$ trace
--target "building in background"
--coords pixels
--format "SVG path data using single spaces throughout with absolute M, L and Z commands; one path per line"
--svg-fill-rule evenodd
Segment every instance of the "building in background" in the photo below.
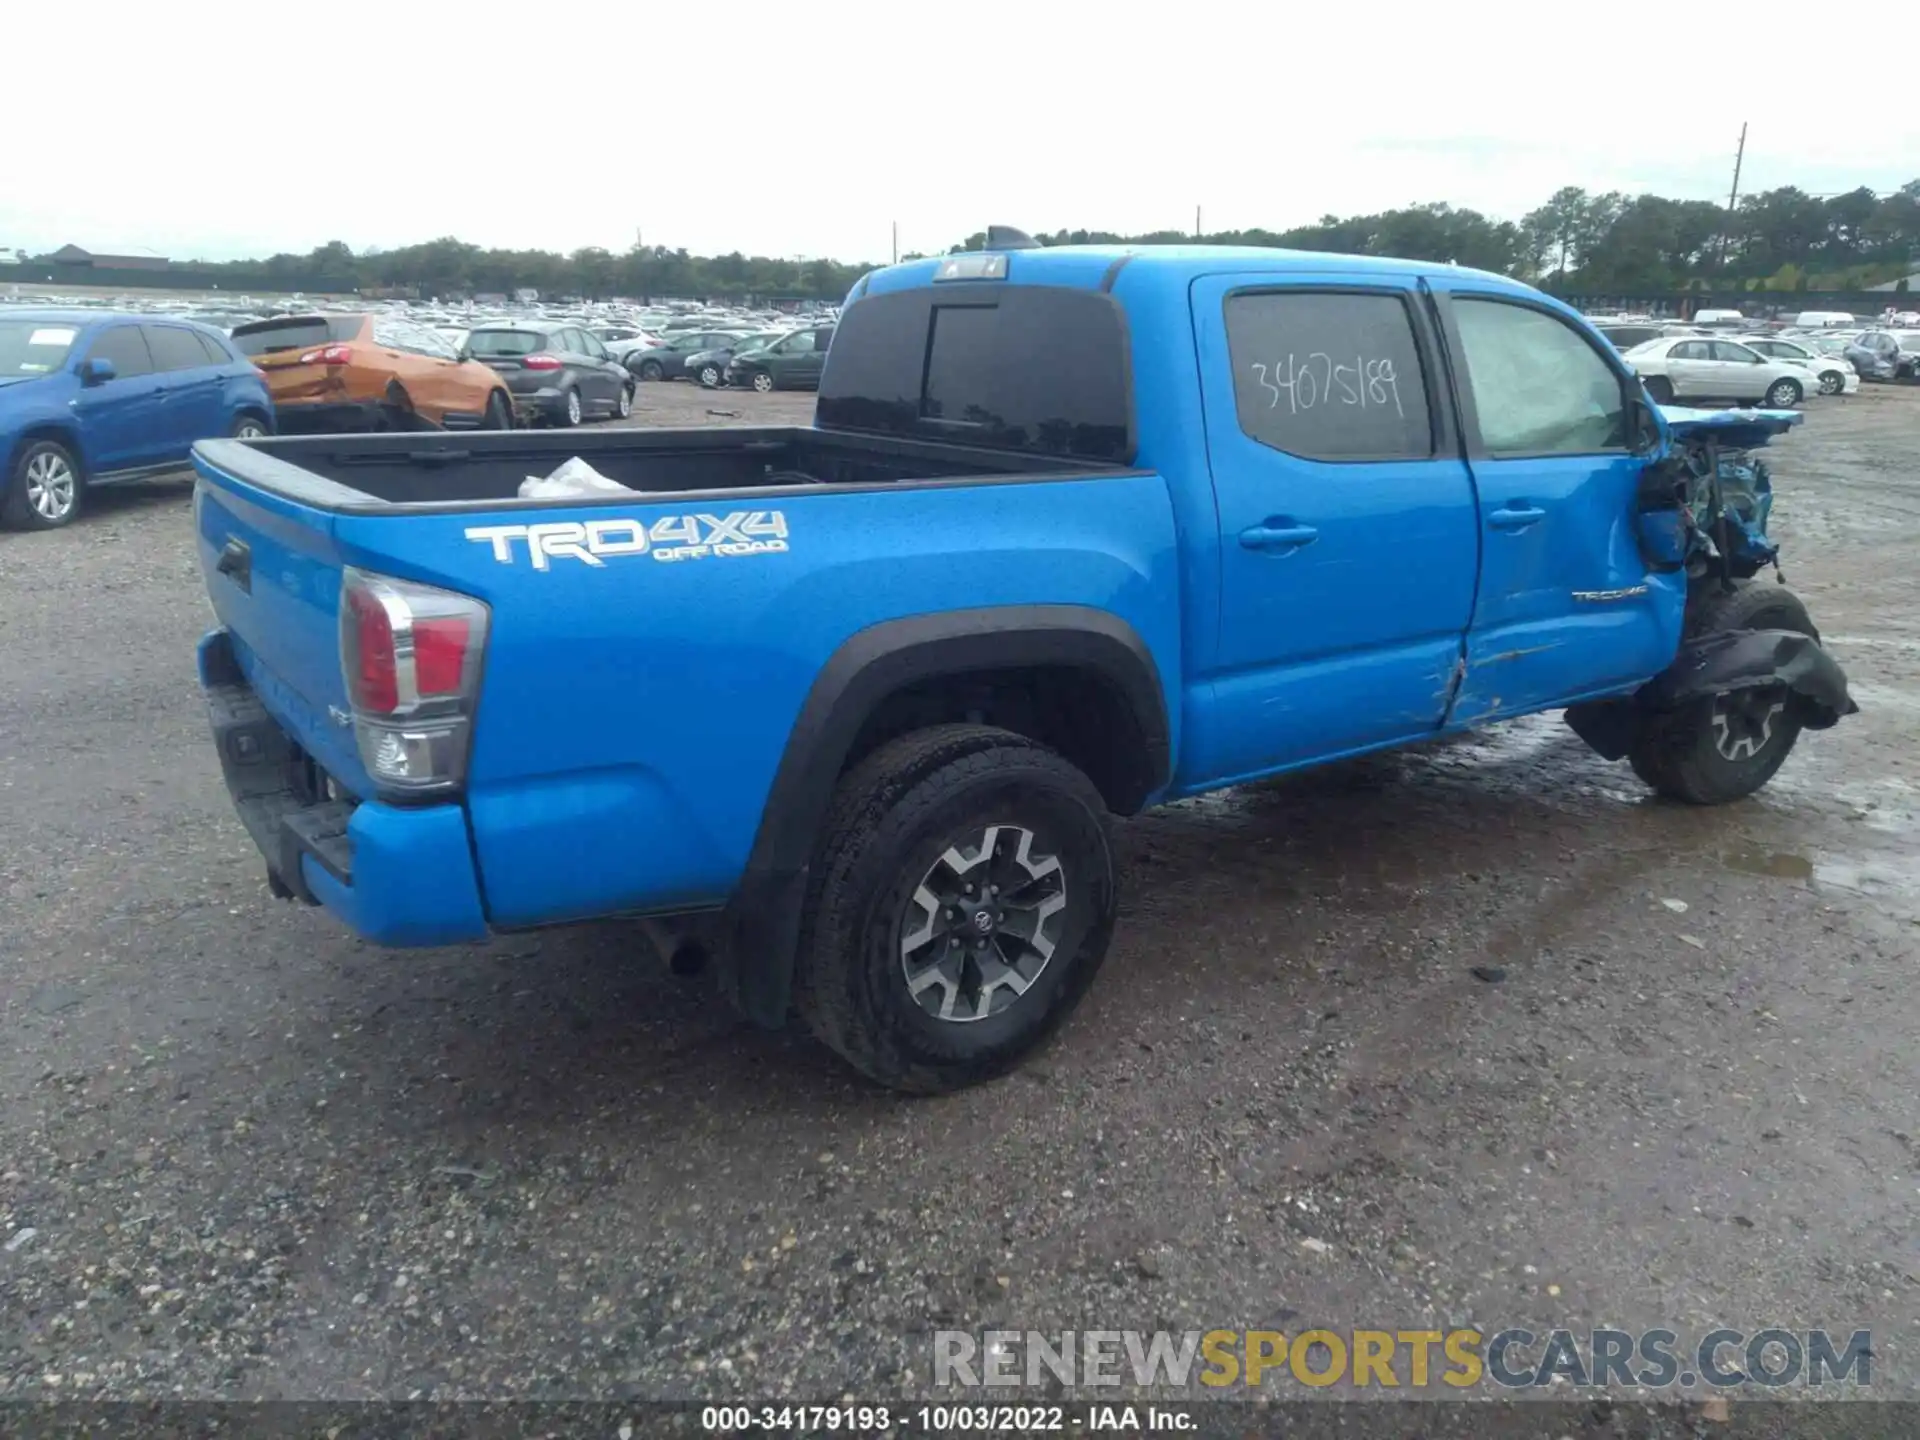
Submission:
M 90 251 L 73 244 L 68 244 L 41 259 L 63 266 L 86 266 L 103 269 L 126 270 L 166 270 L 170 264 L 169 259 L 145 247 L 128 246 L 109 251 Z

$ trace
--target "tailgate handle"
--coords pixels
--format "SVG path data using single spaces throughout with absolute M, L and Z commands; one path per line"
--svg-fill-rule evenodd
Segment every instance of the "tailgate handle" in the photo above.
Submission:
M 249 546 L 237 538 L 229 538 L 221 551 L 216 567 L 217 573 L 231 577 L 243 592 L 251 593 L 251 555 Z

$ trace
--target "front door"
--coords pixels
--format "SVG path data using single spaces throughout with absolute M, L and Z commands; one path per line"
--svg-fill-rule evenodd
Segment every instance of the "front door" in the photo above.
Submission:
M 94 336 L 85 360 L 105 359 L 114 363 L 115 375 L 112 380 L 84 385 L 72 402 L 79 420 L 86 466 L 93 476 L 163 463 L 168 445 L 161 429 L 162 395 L 150 352 L 137 323 L 115 324 Z
M 1712 359 L 1711 342 L 1703 339 L 1677 341 L 1669 350 L 1667 356 L 1667 374 L 1676 398 L 1702 398 L 1712 395 L 1718 379 L 1717 370 Z
M 1336 275 L 1293 278 L 1252 272 L 1201 277 L 1191 289 L 1206 437 L 1218 518 L 1219 609 L 1215 642 L 1185 721 L 1180 782 L 1189 786 L 1234 779 L 1431 733 L 1441 724 L 1473 604 L 1477 546 L 1472 485 L 1446 401 L 1436 335 L 1415 281 Z
M 1467 451 L 1478 495 L 1481 554 L 1480 576 L 1463 680 L 1448 721 L 1456 725 L 1533 711 L 1632 686 L 1665 668 L 1678 644 L 1685 593 L 1684 576 L 1649 573 L 1639 550 L 1633 520 L 1645 457 L 1631 449 L 1632 411 L 1628 401 L 1640 388 L 1598 337 L 1590 337 L 1558 310 L 1514 295 L 1476 291 L 1470 279 L 1442 275 L 1432 281 L 1458 380 Z

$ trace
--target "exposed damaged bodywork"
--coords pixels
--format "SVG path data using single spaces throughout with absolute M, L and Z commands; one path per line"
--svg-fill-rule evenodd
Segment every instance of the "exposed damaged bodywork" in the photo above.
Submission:
M 1642 484 L 1639 523 L 1642 550 L 1650 569 L 1664 573 L 1685 570 L 1691 596 L 1688 633 L 1671 665 L 1630 696 L 1576 704 L 1565 712 L 1567 723 L 1600 755 L 1613 761 L 1628 755 L 1646 723 L 1702 699 L 1767 689 L 1804 728 L 1825 729 L 1858 710 L 1840 666 L 1810 629 L 1728 627 L 1713 621 L 1726 607 L 1714 604 L 1778 559 L 1778 545 L 1766 533 L 1773 492 L 1767 464 L 1751 453 L 1802 420 L 1798 411 L 1715 411 L 1663 408 L 1674 444 L 1669 458 L 1649 468 Z

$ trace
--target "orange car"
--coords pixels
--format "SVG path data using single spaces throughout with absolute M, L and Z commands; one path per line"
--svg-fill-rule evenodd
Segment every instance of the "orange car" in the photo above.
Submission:
M 276 317 L 235 327 L 230 339 L 265 376 L 281 434 L 331 430 L 362 431 L 429 428 L 460 429 L 510 429 L 513 415 L 511 400 L 498 375 L 488 366 L 463 359 L 446 338 L 423 326 L 385 314 L 327 314 Z

